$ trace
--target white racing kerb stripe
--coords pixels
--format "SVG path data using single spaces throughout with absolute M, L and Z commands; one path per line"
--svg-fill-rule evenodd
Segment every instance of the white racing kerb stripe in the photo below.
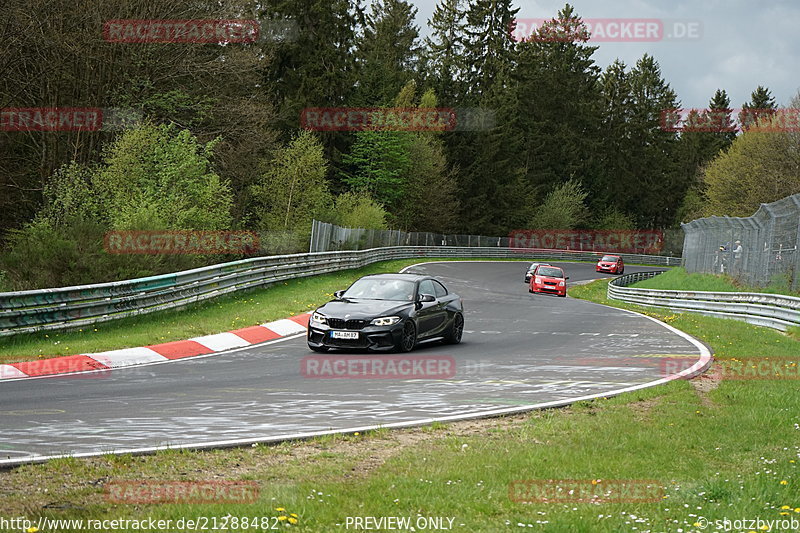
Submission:
M 0 379 L 4 379 L 23 378 L 28 376 L 20 370 L 10 365 L 6 364 L 0 364 Z
M 167 358 L 146 347 L 139 347 L 135 348 L 131 348 L 102 352 L 94 354 L 84 354 L 96 361 L 110 368 L 119 368 L 159 361 L 167 360 Z
M 250 345 L 251 343 L 233 333 L 227 332 L 199 337 L 188 339 L 194 341 L 214 351 L 223 351 L 229 349 L 241 347 Z
M 290 335 L 306 331 L 306 327 L 303 326 L 294 321 L 287 319 L 284 319 L 261 325 L 283 336 Z

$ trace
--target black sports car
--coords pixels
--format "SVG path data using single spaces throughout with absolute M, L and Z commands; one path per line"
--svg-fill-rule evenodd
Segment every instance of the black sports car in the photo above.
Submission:
M 456 344 L 461 341 L 464 323 L 462 299 L 456 294 L 450 293 L 442 283 L 432 277 L 408 274 L 380 274 L 366 276 L 353 283 L 347 290 L 337 291 L 333 300 L 314 311 L 309 322 L 307 337 L 309 348 L 322 353 L 330 348 L 366 348 L 371 350 L 409 352 L 420 341 L 437 338 L 443 339 L 445 343 Z

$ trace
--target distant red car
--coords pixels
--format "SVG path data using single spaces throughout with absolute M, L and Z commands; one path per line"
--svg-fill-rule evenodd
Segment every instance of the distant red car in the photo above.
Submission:
M 529 292 L 534 293 L 545 293 L 556 294 L 561 297 L 565 297 L 567 292 L 566 280 L 570 278 L 566 276 L 561 268 L 547 265 L 539 265 L 533 273 L 530 284 Z
M 624 274 L 624 264 L 623 260 L 620 256 L 612 255 L 604 255 L 596 265 L 596 272 L 606 272 L 614 274 Z

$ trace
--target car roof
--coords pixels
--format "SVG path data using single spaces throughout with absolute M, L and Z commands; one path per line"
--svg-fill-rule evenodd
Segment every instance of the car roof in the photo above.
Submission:
M 620 258 L 620 256 L 619 255 L 609 254 L 603 254 L 603 257 L 611 257 Z
M 393 279 L 411 281 L 417 281 L 427 279 L 434 279 L 430 276 L 413 274 L 397 273 L 386 273 L 382 274 L 374 274 L 365 276 L 360 279 Z

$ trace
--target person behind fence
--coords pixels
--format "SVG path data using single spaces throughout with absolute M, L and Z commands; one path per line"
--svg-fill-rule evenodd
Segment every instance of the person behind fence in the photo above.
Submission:
M 721 273 L 725 273 L 728 253 L 728 248 L 727 244 L 721 244 L 716 251 L 714 261 L 714 270 L 717 271 L 717 270 Z
M 735 245 L 733 250 L 734 260 L 733 270 L 735 273 L 739 273 L 741 268 L 741 263 L 743 251 L 740 240 L 736 240 Z

